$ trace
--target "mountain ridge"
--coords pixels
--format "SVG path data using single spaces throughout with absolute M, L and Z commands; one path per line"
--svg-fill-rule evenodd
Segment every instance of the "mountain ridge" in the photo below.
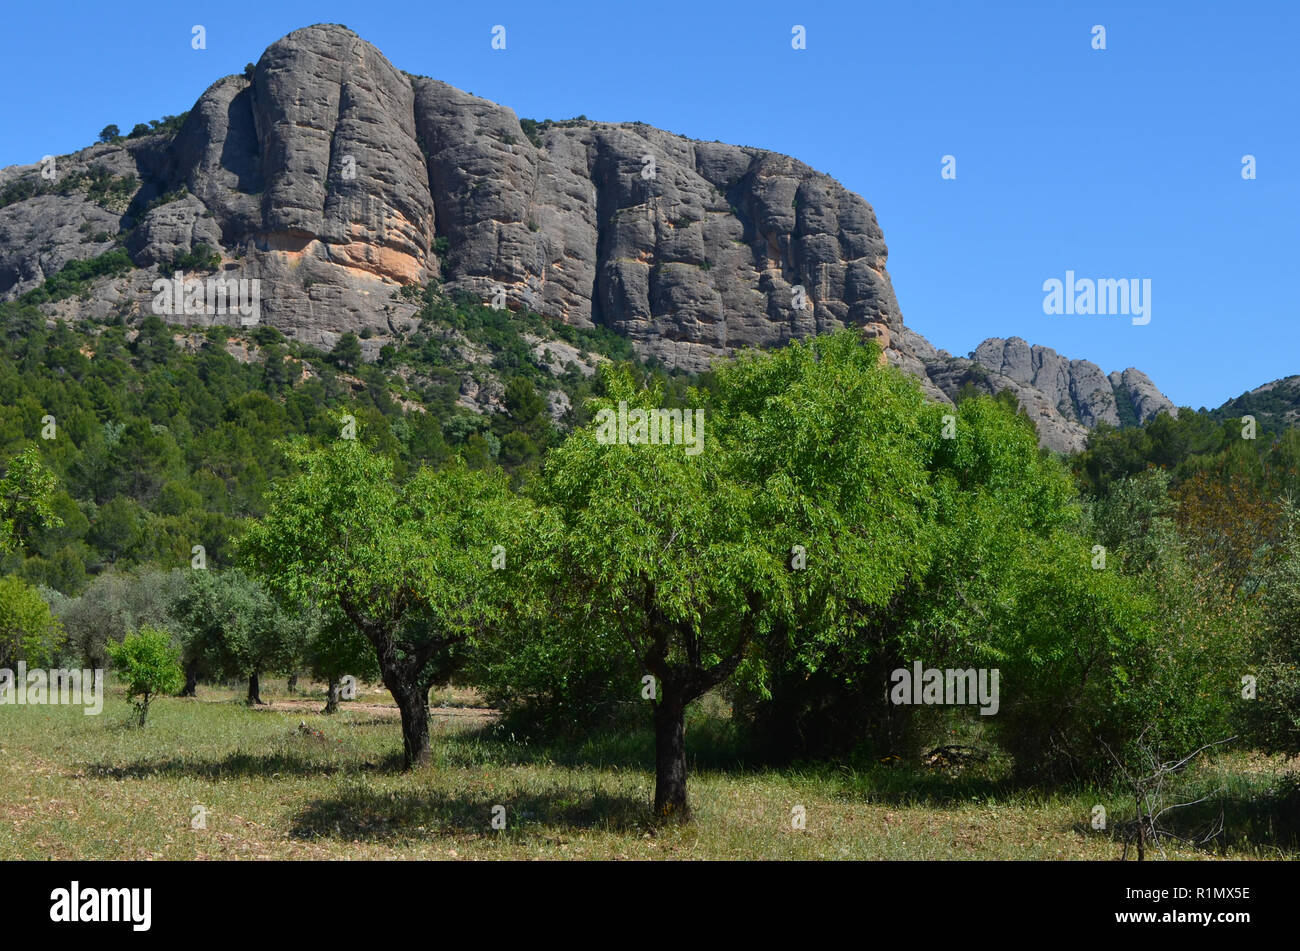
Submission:
M 367 359 L 414 330 L 417 303 L 397 290 L 426 282 L 583 328 L 606 327 L 626 337 L 641 358 L 697 373 L 741 347 L 773 345 L 849 325 L 878 340 L 889 362 L 916 376 L 930 398 L 952 403 L 965 388 L 990 393 L 1011 388 L 1051 449 L 1075 452 L 1098 422 L 1121 426 L 1178 410 L 1140 370 L 1111 372 L 1016 338 L 989 337 L 967 357 L 952 357 L 906 327 L 886 266 L 888 249 L 871 205 L 830 177 L 789 156 L 761 149 L 690 139 L 638 123 L 521 121 L 514 111 L 432 79 L 397 70 L 375 47 L 340 25 L 320 24 L 294 31 L 269 46 L 252 70 L 213 82 L 176 129 L 101 144 L 61 158 L 54 185 L 44 185 L 39 165 L 0 169 L 0 299 L 14 299 L 40 286 L 67 265 L 125 248 L 134 270 L 100 277 L 91 295 L 44 304 L 50 317 L 98 321 L 137 318 L 148 312 L 152 282 L 176 269 L 258 279 L 262 287 L 261 319 L 296 341 L 328 350 L 347 332 L 360 334 Z M 172 314 L 168 322 L 202 326 L 207 315 Z

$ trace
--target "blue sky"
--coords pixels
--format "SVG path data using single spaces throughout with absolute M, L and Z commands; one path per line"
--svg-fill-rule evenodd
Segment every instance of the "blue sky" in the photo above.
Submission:
M 873 203 L 890 249 L 889 267 L 906 322 L 940 347 L 963 356 L 986 337 L 1017 335 L 1111 370 L 1137 366 L 1180 405 L 1213 406 L 1256 385 L 1300 371 L 1300 3 L 1284 0 L 1253 2 L 847 2 L 505 3 L 265 2 L 147 2 L 128 4 L 39 2 L 6 5 L 0 45 L 0 167 L 82 148 L 109 122 L 122 126 L 187 110 L 210 83 L 256 59 L 267 45 L 292 29 L 318 22 L 342 22 L 381 49 L 398 68 L 438 78 L 511 107 L 522 117 L 642 121 L 693 137 L 762 147 L 790 154 L 838 179 Z M 1069 270 L 1080 277 L 1151 279 L 1151 322 L 1137 327 L 1128 318 L 1044 315 L 1042 283 Z M 1242 180 L 1242 155 L 1256 156 L 1257 179 Z M 207 49 L 189 45 L 194 24 L 206 27 Z M 806 27 L 807 49 L 791 49 L 791 29 Z M 491 30 L 506 26 L 506 50 L 491 49 Z M 1105 26 L 1107 50 L 1092 49 L 1092 27 Z M 956 180 L 940 176 L 944 155 L 956 157 Z

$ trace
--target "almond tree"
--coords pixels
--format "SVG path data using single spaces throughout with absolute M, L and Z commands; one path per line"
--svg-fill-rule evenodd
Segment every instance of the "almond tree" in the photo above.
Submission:
M 651 701 L 656 755 L 655 814 L 678 821 L 689 818 L 684 715 L 689 704 L 733 675 L 774 619 L 773 605 L 786 601 L 783 566 L 753 517 L 754 501 L 748 487 L 729 477 L 726 450 L 704 436 L 703 451 L 691 456 L 683 445 L 602 442 L 594 425 L 575 432 L 549 455 L 537 494 L 545 512 L 535 525 L 535 543 L 527 554 L 527 575 L 536 585 L 532 599 L 550 613 L 528 629 L 528 636 L 560 637 L 576 653 L 620 643 L 634 657 L 649 680 L 629 687 Z M 634 411 L 652 411 L 659 406 L 660 392 L 635 390 L 629 373 L 606 373 L 605 382 L 615 398 L 594 408 L 612 408 L 617 399 L 628 400 Z
M 392 461 L 347 438 L 313 452 L 300 446 L 289 450 L 299 472 L 272 488 L 268 514 L 250 528 L 241 545 L 242 556 L 278 590 L 291 599 L 314 602 L 324 612 L 338 611 L 371 643 L 382 679 L 401 711 L 405 764 L 408 769 L 429 757 L 428 694 L 433 685 L 445 682 L 476 639 L 490 631 L 501 613 L 496 593 L 511 562 L 510 550 L 524 520 L 524 510 L 501 473 L 472 472 L 460 464 L 438 472 L 423 468 L 403 485 L 394 484 Z

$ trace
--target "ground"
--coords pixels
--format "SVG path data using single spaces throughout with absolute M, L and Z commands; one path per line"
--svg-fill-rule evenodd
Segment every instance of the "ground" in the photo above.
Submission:
M 881 766 L 861 771 L 827 766 L 782 770 L 740 767 L 715 749 L 707 723 L 688 730 L 688 746 L 708 747 L 689 778 L 695 823 L 681 828 L 657 827 L 648 820 L 653 790 L 649 735 L 611 737 L 560 750 L 516 740 L 470 692 L 437 691 L 431 722 L 434 756 L 425 768 L 402 772 L 397 710 L 384 692 L 369 690 L 334 716 L 323 716 L 319 688 L 291 697 L 280 686 L 263 690 L 271 705 L 253 709 L 240 702 L 238 689 L 200 689 L 197 700 L 164 698 L 153 704 L 146 729 L 132 728 L 121 692 L 111 687 L 102 716 L 85 716 L 80 708 L 0 706 L 0 859 L 408 859 L 579 858 L 606 859 L 1116 859 L 1122 849 L 1110 834 L 1089 827 L 1093 805 L 1118 798 L 1083 792 L 1052 794 L 1013 792 L 974 773 L 956 776 L 920 766 Z M 1223 772 L 1237 789 L 1265 783 L 1283 765 L 1256 757 L 1240 757 L 1204 767 Z M 1168 858 L 1295 858 L 1271 846 L 1217 851 L 1169 848 Z M 505 830 L 492 828 L 494 806 L 505 806 Z M 802 831 L 791 820 L 800 805 L 806 818 Z M 192 827 L 200 806 L 207 828 Z

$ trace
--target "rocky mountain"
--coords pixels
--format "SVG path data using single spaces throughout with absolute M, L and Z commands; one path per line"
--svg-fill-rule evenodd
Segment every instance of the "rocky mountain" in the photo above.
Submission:
M 176 129 L 142 130 L 49 162 L 0 170 L 0 299 L 21 298 L 69 266 L 125 250 L 130 262 L 102 270 L 90 294 L 43 303 L 49 316 L 99 321 L 142 316 L 154 302 L 153 281 L 176 272 L 260 280 L 260 319 L 300 342 L 327 349 L 346 331 L 361 333 L 367 358 L 412 330 L 417 296 L 394 292 L 436 279 L 449 294 L 460 292 L 584 328 L 607 327 L 628 338 L 640 357 L 693 372 L 744 346 L 770 346 L 848 324 L 879 340 L 889 361 L 917 375 L 931 397 L 949 402 L 967 385 L 990 392 L 1011 388 L 1038 423 L 1043 444 L 1065 451 L 1080 448 L 1091 425 L 1141 421 L 1173 406 L 1137 369 L 1115 374 L 1014 338 L 986 340 L 969 358 L 953 358 L 905 327 L 886 267 L 887 249 L 873 210 L 865 200 L 795 159 L 759 149 L 692 140 L 638 123 L 522 121 L 508 108 L 393 67 L 377 49 L 340 25 L 318 25 L 293 32 L 271 46 L 245 75 L 222 78 L 206 91 Z M 186 326 L 213 323 L 213 315 L 180 311 L 166 319 Z
M 1144 422 L 1164 411 L 1176 417 L 1179 410 L 1141 371 L 1131 368 L 1106 374 L 1095 363 L 1063 357 L 1050 348 L 1029 344 L 1019 337 L 985 339 L 968 358 L 957 358 L 936 349 L 908 330 L 898 344 L 904 367 L 924 378 L 947 399 L 956 399 L 965 387 L 990 394 L 1011 389 L 1038 428 L 1041 443 L 1059 451 L 1072 452 L 1084 448 L 1088 431 L 1103 422 L 1116 427 Z

